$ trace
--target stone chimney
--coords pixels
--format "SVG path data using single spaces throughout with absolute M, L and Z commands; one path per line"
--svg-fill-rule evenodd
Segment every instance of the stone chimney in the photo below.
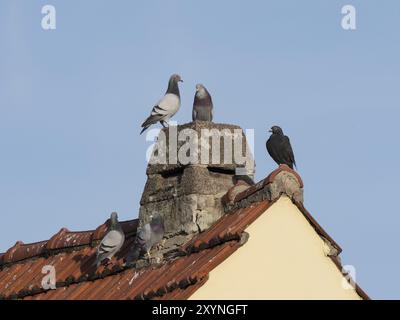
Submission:
M 234 175 L 248 175 L 253 178 L 254 174 L 254 161 L 242 129 L 235 125 L 221 124 L 199 121 L 186 124 L 162 129 L 157 137 L 146 172 L 148 178 L 142 196 L 139 217 L 141 226 L 149 221 L 151 215 L 158 214 L 163 215 L 167 237 L 178 235 L 189 235 L 205 230 L 225 213 L 220 199 L 234 184 Z

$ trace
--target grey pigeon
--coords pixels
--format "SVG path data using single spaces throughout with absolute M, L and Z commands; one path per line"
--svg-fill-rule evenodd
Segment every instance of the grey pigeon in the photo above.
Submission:
M 154 106 L 150 115 L 143 123 L 141 126 L 143 128 L 140 134 L 141 134 L 149 127 L 153 124 L 160 122 L 164 128 L 165 125 L 172 116 L 176 114 L 180 107 L 181 102 L 180 99 L 180 95 L 178 83 L 183 81 L 179 74 L 175 74 L 170 77 L 167 90 L 163 98 Z
M 211 96 L 205 87 L 201 84 L 196 84 L 196 93 L 194 99 L 192 117 L 193 121 L 199 120 L 200 121 L 207 121 L 211 122 L 213 119 L 213 104 Z
M 296 164 L 294 154 L 288 137 L 284 135 L 283 130 L 278 126 L 273 126 L 270 131 L 272 134 L 266 143 L 266 147 L 268 152 L 274 161 L 279 165 L 284 164 L 288 165 L 292 169 Z
M 152 217 L 150 223 L 148 223 L 138 229 L 135 241 L 131 250 L 126 259 L 128 263 L 135 262 L 142 254 L 146 253 L 149 259 L 150 257 L 150 251 L 153 247 L 161 242 L 164 236 L 165 231 L 163 218 L 158 215 L 156 217 Z
M 97 269 L 102 262 L 106 259 L 110 260 L 121 248 L 125 240 L 125 235 L 118 221 L 118 216 L 116 212 L 113 212 L 110 217 L 110 225 L 108 231 L 102 240 L 98 248 L 95 262 Z

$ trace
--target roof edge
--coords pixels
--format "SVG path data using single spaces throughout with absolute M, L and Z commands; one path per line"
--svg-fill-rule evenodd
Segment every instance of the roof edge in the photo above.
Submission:
M 107 230 L 108 219 L 106 222 L 94 230 L 82 231 L 70 231 L 66 228 L 63 228 L 47 240 L 26 244 L 18 240 L 15 245 L 11 247 L 5 252 L 0 254 L 0 268 L 6 267 L 18 262 L 23 261 L 37 257 L 50 254 L 54 252 L 58 253 L 72 250 L 86 246 L 90 246 L 103 237 Z M 133 219 L 120 222 L 123 229 L 126 235 L 135 233 L 138 226 L 139 220 L 137 219 Z

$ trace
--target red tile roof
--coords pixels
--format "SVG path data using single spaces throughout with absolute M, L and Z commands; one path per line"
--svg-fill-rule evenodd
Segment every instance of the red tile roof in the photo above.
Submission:
M 31 244 L 17 243 L 3 254 L 0 253 L 0 299 L 110 299 L 187 299 L 202 285 L 207 281 L 209 272 L 237 250 L 246 240 L 245 229 L 273 204 L 266 199 L 261 199 L 227 213 L 206 231 L 195 236 L 177 251 L 171 253 L 163 262 L 138 269 L 126 267 L 122 261 L 134 239 L 139 220 L 126 221 L 121 223 L 126 236 L 125 244 L 110 266 L 101 266 L 96 272 L 92 265 L 98 242 L 104 235 L 107 229 L 107 222 L 92 231 L 74 232 L 62 229 L 49 240 Z M 302 186 L 301 178 L 287 166 L 279 166 L 270 176 L 244 191 L 236 193 L 232 199 L 227 195 L 224 200 L 239 204 L 243 200 L 256 193 L 273 180 L 280 171 L 289 171 L 295 174 Z M 44 290 L 41 285 L 43 275 L 42 268 L 47 264 L 56 267 L 56 290 Z M 340 253 L 341 249 L 317 223 L 300 203 L 296 203 L 315 230 L 331 244 Z M 330 257 L 341 271 L 341 266 L 337 256 Z M 368 299 L 367 295 L 357 286 L 356 290 L 361 297 Z

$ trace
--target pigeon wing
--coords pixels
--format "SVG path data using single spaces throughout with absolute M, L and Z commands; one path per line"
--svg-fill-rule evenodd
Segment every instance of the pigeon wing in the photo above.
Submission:
M 289 137 L 285 136 L 284 139 L 284 155 L 285 159 L 288 164 L 291 164 L 292 169 L 294 164 L 295 167 L 296 165 L 294 154 L 290 141 Z
M 109 259 L 112 257 L 119 251 L 123 244 L 125 239 L 125 236 L 123 232 L 118 230 L 111 230 L 105 235 L 98 248 L 96 262 L 98 266 L 104 259 L 109 258 Z
M 192 119 L 193 121 L 197 120 L 197 114 L 196 107 L 193 107 L 192 114 Z
M 167 93 L 153 108 L 149 117 L 145 120 L 141 126 L 143 128 L 142 132 L 148 128 L 149 126 L 165 119 L 169 119 L 179 110 L 180 106 L 180 99 L 176 94 Z
M 162 110 L 161 115 L 169 115 L 169 117 L 171 117 L 179 110 L 180 106 L 180 99 L 176 94 L 168 93 L 157 103 L 158 107 Z
M 276 136 L 272 135 L 269 139 L 266 144 L 267 150 L 270 155 L 277 164 L 286 164 L 293 169 L 293 164 L 295 164 L 293 151 L 290 144 L 289 138 L 287 136 L 281 137 L 283 136 Z

